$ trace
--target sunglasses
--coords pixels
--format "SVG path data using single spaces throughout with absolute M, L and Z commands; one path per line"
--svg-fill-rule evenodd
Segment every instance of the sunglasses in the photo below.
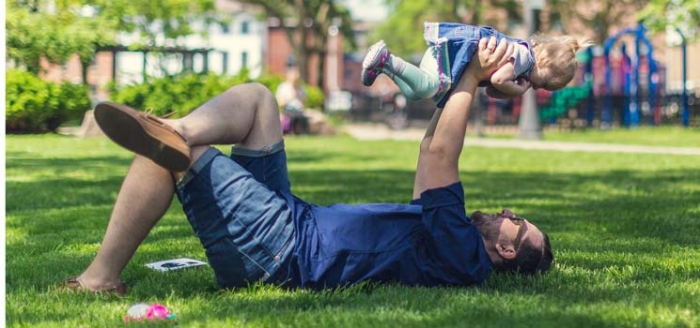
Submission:
M 519 226 L 518 232 L 514 244 L 514 251 L 517 253 L 522 239 L 526 231 L 527 230 L 523 228 L 526 226 L 524 218 L 518 217 L 511 211 L 507 209 L 503 209 L 500 216 L 509 219 L 514 224 Z

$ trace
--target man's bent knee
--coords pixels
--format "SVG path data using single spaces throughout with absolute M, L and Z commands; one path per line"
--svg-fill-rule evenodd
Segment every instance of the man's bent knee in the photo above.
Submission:
M 271 90 L 264 85 L 258 82 L 250 83 L 251 91 L 254 94 L 258 97 L 258 107 L 259 115 L 269 116 L 273 116 L 278 118 L 279 112 L 279 107 L 275 97 Z
M 272 92 L 265 85 L 255 82 L 244 85 L 249 96 L 255 98 L 255 108 L 256 122 L 244 140 L 237 145 L 251 149 L 259 149 L 279 142 L 282 138 L 282 129 L 280 120 L 278 104 Z

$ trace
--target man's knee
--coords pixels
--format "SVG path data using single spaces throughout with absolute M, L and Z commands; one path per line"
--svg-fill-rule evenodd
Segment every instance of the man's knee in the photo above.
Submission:
M 277 103 L 274 95 L 270 89 L 264 85 L 258 82 L 252 82 L 247 84 L 249 95 L 254 95 L 254 97 L 258 99 L 261 105 L 272 105 L 277 111 Z
M 270 89 L 264 85 L 258 82 L 252 82 L 246 85 L 249 90 L 246 90 L 250 96 L 255 98 L 257 103 L 257 110 L 259 115 L 265 117 L 278 117 L 279 113 L 278 105 L 276 99 L 274 95 Z
M 280 120 L 278 105 L 273 93 L 265 85 L 255 82 L 243 84 L 237 92 L 239 96 L 250 100 L 249 104 L 253 107 L 255 124 L 253 124 L 244 141 L 240 142 L 243 146 L 253 149 L 260 147 L 268 146 L 277 142 L 282 139 L 282 130 Z

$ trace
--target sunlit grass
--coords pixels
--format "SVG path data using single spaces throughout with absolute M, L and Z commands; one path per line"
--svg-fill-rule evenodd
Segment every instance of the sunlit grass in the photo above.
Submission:
M 287 290 L 274 286 L 256 285 L 231 292 L 217 289 L 209 266 L 160 274 L 143 266 L 148 262 L 179 257 L 206 258 L 176 201 L 125 269 L 122 277 L 131 287 L 126 299 L 55 291 L 61 281 L 84 270 L 98 249 L 115 197 L 132 156 L 103 138 L 81 139 L 63 136 L 7 136 L 6 217 L 7 324 L 12 327 L 121 327 L 126 310 L 135 302 L 163 303 L 176 314 L 178 327 L 636 327 L 643 326 L 700 327 L 700 159 L 696 156 L 563 152 L 504 149 L 470 148 L 463 151 L 461 172 L 468 212 L 479 209 L 493 212 L 505 206 L 530 219 L 551 236 L 557 263 L 550 274 L 540 277 L 492 276 L 484 285 L 471 288 L 417 288 L 364 285 L 329 291 Z M 369 202 L 406 202 L 410 200 L 418 141 L 358 141 L 345 137 L 291 138 L 287 140 L 290 173 L 294 190 L 302 198 L 322 204 Z M 630 143 L 663 140 L 700 145 L 692 133 L 661 130 L 647 139 L 641 131 L 620 138 Z
M 644 126 L 633 128 L 616 128 L 607 130 L 595 128 L 589 128 L 571 131 L 559 129 L 555 127 L 543 126 L 543 141 L 563 141 L 596 143 L 653 146 L 676 147 L 700 147 L 700 128 L 696 127 L 666 126 Z M 514 129 L 506 129 L 504 132 L 497 128 L 488 131 L 485 135 L 486 138 L 511 139 L 515 138 L 517 131 Z M 476 137 L 475 131 L 468 131 L 467 135 L 470 137 Z

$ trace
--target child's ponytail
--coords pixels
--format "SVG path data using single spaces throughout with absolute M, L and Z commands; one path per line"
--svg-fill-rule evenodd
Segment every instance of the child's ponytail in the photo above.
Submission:
M 583 37 L 579 37 L 571 36 L 568 38 L 572 39 L 569 42 L 575 54 L 576 51 L 587 48 L 593 45 L 593 43 L 590 39 Z

